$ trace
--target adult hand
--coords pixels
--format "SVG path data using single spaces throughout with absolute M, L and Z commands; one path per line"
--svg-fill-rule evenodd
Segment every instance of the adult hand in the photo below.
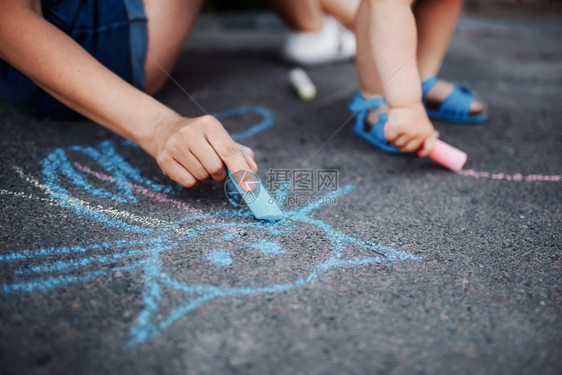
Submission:
M 224 182 L 227 176 L 226 167 L 232 172 L 251 170 L 256 173 L 258 168 L 254 160 L 254 154 L 252 150 L 235 142 L 217 119 L 209 115 L 195 118 L 181 118 L 159 122 L 155 128 L 155 135 L 146 150 L 155 158 L 163 173 L 181 185 L 189 188 L 213 180 L 220 183 Z M 246 182 L 251 182 L 252 173 L 238 175 L 245 176 L 244 181 L 238 181 L 239 185 L 246 191 L 252 190 Z

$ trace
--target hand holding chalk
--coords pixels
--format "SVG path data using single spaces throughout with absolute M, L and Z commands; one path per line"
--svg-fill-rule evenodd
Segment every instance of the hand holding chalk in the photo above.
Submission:
M 453 171 L 457 172 L 461 171 L 463 167 L 467 160 L 467 154 L 460 150 L 436 138 L 433 151 L 429 154 L 429 158 L 438 163 Z M 386 133 L 388 126 L 388 122 L 385 126 L 384 132 Z
M 249 208 L 255 217 L 260 220 L 277 221 L 282 219 L 284 215 L 259 178 L 259 177 L 250 171 L 242 172 L 243 174 L 250 173 L 252 178 L 248 179 L 247 176 L 241 176 L 239 172 L 235 172 L 239 180 L 244 180 L 246 185 L 250 185 L 248 189 L 244 189 L 238 184 L 237 179 L 231 172 L 227 170 L 228 174 L 227 182 L 227 186 L 234 186 L 240 196 L 244 202 Z

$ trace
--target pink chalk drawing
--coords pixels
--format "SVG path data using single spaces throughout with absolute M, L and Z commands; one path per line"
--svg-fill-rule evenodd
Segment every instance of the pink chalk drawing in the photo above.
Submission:
M 479 179 L 506 180 L 504 181 L 522 181 L 527 182 L 538 181 L 557 182 L 562 181 L 562 175 L 554 175 L 532 174 L 525 176 L 519 173 L 511 174 L 497 173 L 483 172 L 479 172 L 472 170 L 463 170 L 457 173 L 459 174 L 468 177 Z
M 140 185 L 128 182 L 125 183 L 134 189 L 137 193 L 147 197 L 159 203 L 167 203 L 176 208 L 191 214 L 204 215 L 203 210 L 195 209 L 186 203 L 178 200 L 169 198 L 166 194 L 150 190 Z M 116 182 L 115 177 L 99 172 L 95 171 L 74 161 L 73 165 L 80 171 L 93 176 L 102 181 L 111 182 Z

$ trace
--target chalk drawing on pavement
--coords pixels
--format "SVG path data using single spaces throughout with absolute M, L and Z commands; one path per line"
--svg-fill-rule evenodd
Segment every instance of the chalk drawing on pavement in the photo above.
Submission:
M 120 154 L 114 143 L 105 141 L 96 146 L 74 146 L 67 149 L 56 149 L 42 161 L 42 175 L 39 179 L 16 167 L 19 175 L 40 193 L 3 192 L 3 194 L 32 200 L 67 210 L 77 217 L 111 229 L 112 234 L 122 234 L 123 238 L 77 245 L 55 246 L 33 249 L 14 250 L 0 255 L 0 264 L 14 271 L 12 277 L 1 285 L 0 293 L 11 294 L 46 292 L 99 278 L 142 271 L 143 279 L 142 306 L 134 324 L 130 329 L 129 346 L 142 344 L 201 306 L 215 300 L 236 296 L 245 297 L 268 293 L 278 293 L 311 284 L 331 270 L 421 259 L 411 254 L 342 233 L 329 223 L 316 217 L 314 213 L 323 208 L 318 202 L 286 211 L 284 220 L 274 223 L 256 221 L 245 209 L 223 209 L 212 212 L 201 210 L 178 198 L 178 188 L 157 183 L 145 177 Z M 244 140 L 274 125 L 273 117 L 266 108 L 251 105 L 215 114 L 219 118 L 234 117 L 248 112 L 261 116 L 262 120 L 245 131 L 233 135 L 236 140 Z M 159 211 L 177 213 L 171 218 L 134 210 L 142 198 L 156 203 Z M 344 197 L 352 192 L 354 186 L 346 185 L 336 191 L 324 194 L 325 198 Z M 176 265 L 188 251 L 193 267 L 186 271 Z M 276 264 L 281 267 L 288 264 L 292 272 L 271 272 Z M 174 294 L 175 305 L 166 304 L 166 297 Z M 200 249 L 203 242 L 207 248 Z

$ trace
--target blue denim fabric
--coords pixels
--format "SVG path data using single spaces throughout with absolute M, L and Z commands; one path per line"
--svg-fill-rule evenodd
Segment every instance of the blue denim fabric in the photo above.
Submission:
M 145 74 L 144 67 L 148 43 L 146 18 L 142 0 L 42 0 L 41 5 L 44 18 L 68 35 L 78 43 L 102 64 L 128 82 L 140 89 L 144 88 Z M 59 118 L 73 118 L 79 115 L 49 95 L 21 73 L 0 59 L 0 95 L 17 107 L 36 115 Z

